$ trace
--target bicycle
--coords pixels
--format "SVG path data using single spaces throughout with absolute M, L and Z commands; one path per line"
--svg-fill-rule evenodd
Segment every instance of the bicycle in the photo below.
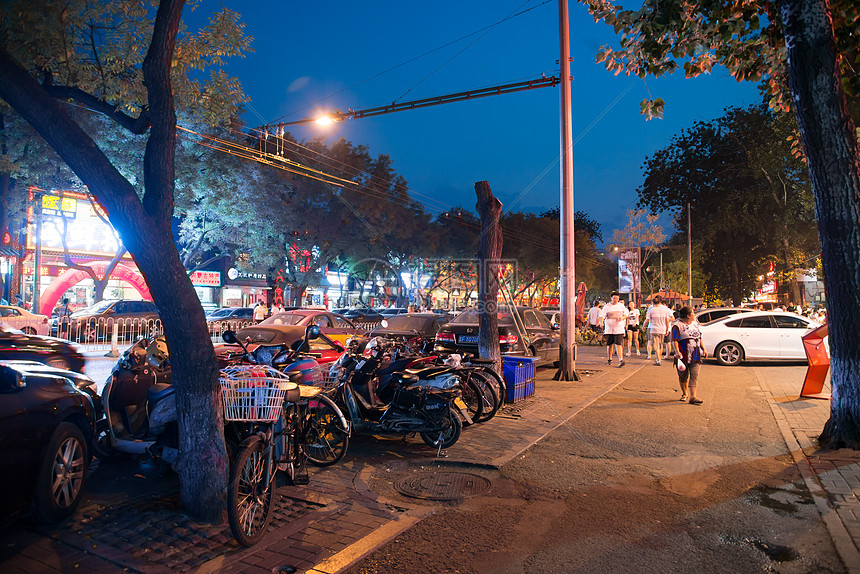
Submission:
M 286 471 L 293 485 L 308 484 L 305 448 L 309 418 L 308 401 L 321 393 L 320 389 L 290 382 L 287 375 L 271 367 L 260 365 L 241 365 L 223 369 L 220 379 L 225 412 L 225 430 L 228 440 L 239 444 L 230 469 L 227 496 L 228 521 L 233 535 L 243 546 L 252 546 L 262 538 L 269 524 L 274 499 L 275 479 L 278 470 Z

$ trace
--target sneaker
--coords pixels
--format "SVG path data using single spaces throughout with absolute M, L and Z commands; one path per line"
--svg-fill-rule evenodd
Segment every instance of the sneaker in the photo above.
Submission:
M 628 357 L 632 355 L 631 354 L 629 351 L 626 353 L 626 357 L 627 355 Z
M 656 360 L 655 360 L 654 364 L 658 366 L 661 365 L 661 361 L 658 359 Z
M 637 350 L 636 355 L 637 357 L 641 357 L 641 353 L 638 351 Z M 651 358 L 649 357 L 648 357 L 649 359 Z
M 687 400 L 687 395 L 682 395 L 679 400 L 682 402 L 688 401 Z
M 652 356 L 651 358 L 651 355 L 647 355 L 646 359 L 649 360 L 651 360 Z
M 612 361 L 611 359 L 607 359 L 607 365 L 610 365 L 611 367 Z
M 618 366 L 619 368 L 625 365 L 625 361 L 622 359 L 621 359 L 618 364 Z

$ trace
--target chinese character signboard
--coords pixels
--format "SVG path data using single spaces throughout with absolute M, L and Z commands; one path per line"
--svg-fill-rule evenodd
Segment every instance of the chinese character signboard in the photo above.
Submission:
M 45 194 L 41 198 L 41 210 L 43 215 L 58 217 L 64 217 L 73 219 L 76 218 L 77 206 L 77 199 L 72 197 L 63 197 L 56 195 Z
M 215 287 L 219 287 L 221 283 L 220 271 L 195 271 L 190 276 L 193 286 Z

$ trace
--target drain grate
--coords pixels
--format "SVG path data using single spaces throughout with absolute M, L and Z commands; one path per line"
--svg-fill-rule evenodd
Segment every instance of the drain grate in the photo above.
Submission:
M 397 480 L 394 485 L 395 489 L 399 492 L 409 497 L 440 501 L 457 500 L 480 495 L 490 490 L 492 484 L 490 480 L 482 476 L 473 473 L 452 471 L 429 471 L 419 473 Z

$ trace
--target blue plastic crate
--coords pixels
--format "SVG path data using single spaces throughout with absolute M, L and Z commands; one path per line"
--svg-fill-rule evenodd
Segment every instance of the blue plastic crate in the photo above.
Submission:
M 534 394 L 535 358 L 523 357 L 504 356 L 502 361 L 503 363 L 503 373 L 507 385 L 506 402 L 516 402 L 526 398 Z

